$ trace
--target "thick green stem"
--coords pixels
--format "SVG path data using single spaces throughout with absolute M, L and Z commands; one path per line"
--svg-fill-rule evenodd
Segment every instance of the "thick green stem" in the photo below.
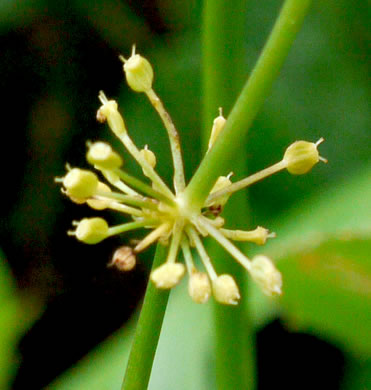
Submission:
M 204 159 L 185 191 L 185 198 L 188 204 L 192 204 L 196 208 L 202 207 L 209 192 L 218 177 L 231 169 L 230 162 L 234 160 L 237 151 L 241 151 L 244 137 L 257 113 L 271 89 L 273 83 L 276 78 L 300 28 L 312 0 L 286 0 L 262 53 L 249 79 L 245 85 L 230 115 L 224 128 L 213 147 Z M 236 4 L 224 1 L 211 1 L 206 1 L 206 9 L 218 8 L 219 3 L 226 3 L 230 8 L 234 8 L 240 12 Z M 236 65 L 231 61 L 228 68 L 223 70 L 232 78 Z M 220 15 L 234 25 L 233 18 L 226 16 Z M 224 32 L 220 29 L 218 33 L 221 37 Z
M 203 46 L 203 145 L 205 150 L 209 138 L 213 120 L 217 115 L 218 107 L 222 107 L 225 115 L 229 112 L 247 75 L 244 52 L 246 37 L 246 18 L 247 4 L 246 0 L 236 0 L 232 3 L 225 0 L 206 0 L 204 11 Z M 254 339 L 250 327 L 246 307 L 243 296 L 242 301 L 237 307 L 231 307 L 215 303 L 213 307 L 214 317 L 215 341 L 216 380 L 218 390 L 231 389 L 249 389 L 253 387 L 255 370 Z M 246 223 L 247 209 L 246 199 L 237 195 L 234 206 L 238 208 L 238 222 L 235 215 L 229 215 L 231 210 L 227 208 L 224 213 L 225 218 L 232 217 L 236 223 L 242 222 Z M 232 260 L 228 266 L 228 273 L 233 274 L 242 292 L 246 291 L 246 271 Z M 209 245 L 208 251 L 218 272 L 222 272 L 228 257 L 224 252 L 220 257 L 221 250 L 214 245 Z M 233 170 L 241 172 L 246 170 L 246 160 L 241 158 L 234 160 Z
M 149 282 L 146 291 L 142 308 L 129 358 L 124 380 L 122 386 L 122 390 L 146 390 L 148 386 L 149 381 L 156 350 L 166 309 L 169 294 L 169 290 L 161 290 L 156 288 L 153 283 Z M 166 261 L 167 248 L 158 244 L 152 268 L 154 269 Z

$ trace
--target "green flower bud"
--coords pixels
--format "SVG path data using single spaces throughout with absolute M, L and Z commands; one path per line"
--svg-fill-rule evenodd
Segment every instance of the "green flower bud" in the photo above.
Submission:
M 152 67 L 148 60 L 141 56 L 135 53 L 135 46 L 133 49 L 131 57 L 127 60 L 122 57 L 119 58 L 124 62 L 123 67 L 128 85 L 130 86 L 130 88 L 137 92 L 146 92 L 152 89 L 153 77 L 154 76 Z
M 224 127 L 226 122 L 226 120 L 222 114 L 222 108 L 219 108 L 219 116 L 214 119 L 210 137 L 208 145 L 208 149 L 210 149 L 212 147 L 216 140 L 218 136 Z
M 144 158 L 153 169 L 156 165 L 157 161 L 155 154 L 149 149 L 148 148 L 147 144 L 144 149 L 140 150 L 140 152 Z
M 212 281 L 212 285 L 213 293 L 215 300 L 223 304 L 232 305 L 236 305 L 240 299 L 240 295 L 238 287 L 235 281 L 232 276 L 227 274 L 222 274 Z
M 81 199 L 88 198 L 94 195 L 97 189 L 98 183 L 98 177 L 94 173 L 87 170 L 83 170 L 78 168 L 72 168 L 66 175 L 63 179 L 63 185 L 66 191 L 67 195 L 73 198 L 79 198 Z
M 89 145 L 89 149 L 87 153 L 87 160 L 90 164 L 98 166 L 99 168 L 108 169 L 112 169 L 119 168 L 123 162 L 121 157 L 115 152 L 114 152 L 109 144 L 102 142 L 96 142 Z
M 284 155 L 283 159 L 287 165 L 287 170 L 292 174 L 297 175 L 304 174 L 310 171 L 314 165 L 318 163 L 320 159 L 321 161 L 328 162 L 324 158 L 320 157 L 317 148 L 319 144 L 323 142 L 323 137 L 317 143 L 313 143 L 305 141 L 297 141 L 288 147 Z
M 109 233 L 109 228 L 107 222 L 101 218 L 96 217 L 94 218 L 83 218 L 80 222 L 76 223 L 76 230 L 73 232 L 68 232 L 69 235 L 75 235 L 77 239 L 85 243 L 90 244 L 95 244 L 103 240 L 108 237 Z
M 90 207 L 96 210 L 103 210 L 107 208 L 112 203 L 112 199 L 88 199 L 86 202 Z M 99 181 L 98 185 L 97 190 L 103 192 L 108 192 L 106 193 L 112 192 L 110 187 L 105 184 Z
M 180 263 L 167 263 L 163 264 L 152 272 L 150 277 L 152 281 L 156 286 L 158 288 L 165 289 L 169 289 L 173 287 L 178 284 L 184 275 L 185 271 L 185 266 Z
M 221 231 L 226 237 L 236 241 L 245 241 L 252 242 L 258 245 L 264 245 L 268 238 L 272 238 L 276 236 L 275 233 L 269 233 L 269 230 L 259 226 L 255 230 L 249 231 L 235 230 L 221 229 Z
M 189 279 L 188 290 L 190 296 L 194 302 L 199 303 L 203 303 L 207 302 L 211 294 L 211 285 L 207 273 L 195 272 L 191 274 Z
M 232 174 L 227 175 L 229 176 L 221 176 L 218 178 L 211 191 L 210 194 L 212 194 L 224 189 L 232 184 L 230 177 Z M 219 197 L 215 198 L 209 206 L 214 207 L 222 207 L 226 204 L 228 200 L 232 193 L 228 193 Z
M 112 100 L 108 100 L 106 96 L 101 90 L 98 96 L 102 104 L 102 106 L 98 109 L 97 114 L 97 120 L 103 124 L 106 120 L 111 130 L 112 130 L 115 135 L 119 137 L 127 132 L 127 130 L 123 118 L 118 110 L 118 105 L 116 101 Z

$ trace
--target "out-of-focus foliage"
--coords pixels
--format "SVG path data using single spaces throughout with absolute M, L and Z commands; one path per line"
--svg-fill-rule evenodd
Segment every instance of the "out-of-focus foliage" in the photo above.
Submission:
M 32 302 L 23 296 L 23 305 L 21 298 L 18 294 L 10 271 L 2 252 L 0 250 L 0 342 L 0 388 L 4 390 L 10 388 L 10 384 L 16 371 L 19 361 L 16 350 L 17 345 L 21 336 L 27 329 L 35 318 L 36 311 L 33 307 Z M 25 302 L 29 305 L 26 310 Z
M 370 203 L 371 193 L 370 179 L 371 169 L 367 168 L 351 180 L 340 182 L 335 190 L 330 191 L 317 202 L 309 201 L 302 204 L 293 212 L 286 228 L 282 229 L 283 238 L 270 248 L 270 253 L 279 260 L 279 266 L 285 278 L 285 293 L 282 298 L 283 315 L 287 317 L 293 327 L 315 333 L 323 338 L 328 338 L 356 356 L 362 355 L 366 357 L 371 355 L 371 339 L 368 334 L 371 324 L 370 306 L 371 296 L 371 264 L 370 260 L 371 246 L 371 207 Z M 303 226 L 299 231 L 294 225 Z
M 3 167 L 8 167 L 16 152 L 18 165 L 3 171 L 5 188 L 1 212 L 0 239 L 20 286 L 43 300 L 46 312 L 52 301 L 68 296 L 69 306 L 56 310 L 55 319 L 37 341 L 40 350 L 28 352 L 40 371 L 23 372 L 26 382 L 39 375 L 47 375 L 44 384 L 82 355 L 71 350 L 79 339 L 83 338 L 81 350 L 86 351 L 93 343 L 87 337 L 98 340 L 121 323 L 133 309 L 140 294 L 136 275 L 116 276 L 106 270 L 105 265 L 118 242 L 109 241 L 98 247 L 90 248 L 73 242 L 64 236 L 70 221 L 86 214 L 86 210 L 65 202 L 52 182 L 53 176 L 62 175 L 65 161 L 83 166 L 86 139 L 110 139 L 107 128 L 94 122 L 98 91 L 103 88 L 109 97 L 117 97 L 131 133 L 140 147 L 147 143 L 158 155 L 160 174 L 170 179 L 171 175 L 166 162 L 169 155 L 166 135 L 152 108 L 143 96 L 129 91 L 124 82 L 117 53 L 129 54 L 132 43 L 154 64 L 155 87 L 179 129 L 183 144 L 187 177 L 196 169 L 201 153 L 199 149 L 202 92 L 201 88 L 200 1 L 94 1 L 50 2 L 35 0 L 21 2 L 5 1 L 0 3 L 1 82 L 4 113 L 3 134 L 7 150 L 0 156 Z M 274 87 L 239 153 L 245 153 L 249 171 L 254 172 L 279 160 L 288 145 L 299 138 L 314 141 L 323 136 L 327 141 L 320 146 L 321 154 L 329 159 L 329 164 L 316 166 L 310 174 L 297 177 L 282 173 L 254 186 L 250 193 L 250 226 L 263 225 L 277 232 L 278 237 L 266 250 L 280 265 L 287 285 L 281 306 L 269 303 L 256 292 L 249 304 L 259 327 L 278 313 L 294 328 L 310 331 L 335 343 L 351 354 L 369 355 L 370 272 L 369 241 L 364 238 L 370 230 L 370 121 L 369 43 L 370 37 L 368 2 L 364 0 L 316 1 Z M 180 388 L 179 378 L 186 378 L 183 389 L 212 389 L 214 384 L 205 380 L 212 367 L 211 339 L 212 331 L 209 308 L 193 305 L 181 286 L 172 295 L 150 386 L 155 389 Z M 116 389 L 122 376 L 133 327 L 132 322 L 90 356 L 69 375 L 61 378 L 53 388 Z M 251 0 L 246 18 L 246 69 L 251 71 L 282 2 Z M 9 277 L 1 285 L 1 339 L 7 351 L 14 348 L 18 307 L 13 293 L 2 296 L 2 291 L 9 291 Z M 368 364 L 356 365 L 355 361 L 345 383 L 364 383 L 371 378 Z M 1 375 L 12 372 L 6 353 L 1 353 Z M 45 355 L 48 363 L 62 358 L 60 368 L 52 372 L 45 366 Z M 49 340 L 63 337 L 64 345 L 54 346 Z M 128 170 L 139 173 L 124 155 Z M 110 328 L 112 311 L 118 315 Z M 0 388 L 10 378 L 1 376 Z M 224 70 L 233 77 L 234 66 Z M 97 331 L 100 323 L 105 323 L 104 331 Z M 151 261 L 149 257 L 139 259 L 145 264 Z M 244 174 L 237 170 L 235 180 Z M 42 344 L 50 344 L 50 349 L 43 349 Z M 228 212 L 239 214 L 239 209 Z
M 13 363 L 17 337 L 19 329 L 17 329 L 17 313 L 19 309 L 18 304 L 13 295 L 14 293 L 14 288 L 9 271 L 1 253 L 0 255 L 0 306 L 2 309 L 0 313 L 0 387 L 6 389 L 14 372 L 15 368 Z

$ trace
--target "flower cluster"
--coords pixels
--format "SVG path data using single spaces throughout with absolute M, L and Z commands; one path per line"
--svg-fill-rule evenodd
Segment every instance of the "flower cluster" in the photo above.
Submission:
M 202 237 L 211 236 L 248 271 L 253 279 L 267 295 L 281 294 L 282 276 L 268 257 L 259 254 L 251 260 L 234 245 L 232 241 L 247 241 L 262 245 L 275 234 L 260 226 L 250 231 L 224 229 L 225 222 L 221 215 L 223 208 L 233 193 L 285 168 L 292 174 L 305 174 L 320 160 L 325 161 L 319 154 L 317 148 L 323 139 L 316 143 L 298 141 L 289 146 L 280 162 L 242 180 L 232 183 L 229 175 L 219 177 L 201 209 L 195 209 L 183 195 L 186 186 L 178 132 L 159 98 L 153 90 L 153 69 L 148 60 L 135 53 L 135 46 L 131 56 L 128 60 L 120 56 L 128 84 L 135 91 L 145 93 L 160 117 L 168 133 L 171 148 L 174 170 L 174 192 L 170 189 L 156 172 L 156 155 L 146 146 L 139 150 L 129 135 L 116 101 L 110 100 L 100 91 L 99 98 L 102 104 L 97 113 L 97 120 L 108 125 L 141 167 L 146 181 L 133 177 L 123 169 L 123 158 L 104 142 L 88 143 L 87 160 L 107 182 L 103 183 L 95 172 L 67 166 L 68 171 L 64 177 L 55 179 L 63 185 L 62 191 L 74 202 L 87 205 L 96 210 L 111 209 L 130 216 L 131 221 L 115 226 L 110 226 L 101 217 L 87 218 L 72 223 L 76 228 L 68 233 L 84 243 L 95 244 L 111 236 L 139 228 L 149 229 L 149 233 L 133 247 L 125 246 L 117 249 L 110 264 L 125 272 L 134 268 L 137 255 L 156 241 L 169 247 L 166 261 L 151 273 L 150 279 L 158 288 L 169 289 L 177 285 L 187 271 L 189 296 L 197 303 L 205 303 L 212 294 L 214 299 L 223 304 L 237 304 L 240 298 L 238 286 L 230 274 L 218 275 L 205 248 Z M 220 109 L 219 116 L 215 119 L 212 127 L 208 151 L 212 148 L 226 122 Z M 197 268 L 194 259 L 195 250 L 203 265 L 203 271 Z M 177 261 L 180 250 L 183 254 L 184 263 Z

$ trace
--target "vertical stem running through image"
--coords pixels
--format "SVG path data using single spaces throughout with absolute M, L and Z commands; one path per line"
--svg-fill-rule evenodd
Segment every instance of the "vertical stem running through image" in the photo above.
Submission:
M 144 299 L 133 342 L 125 375 L 122 386 L 122 390 L 143 390 L 147 389 L 160 334 L 168 300 L 170 290 L 161 290 L 155 287 L 154 283 L 148 282 L 148 284 Z M 152 269 L 156 268 L 166 260 L 167 252 L 167 248 L 158 243 Z

